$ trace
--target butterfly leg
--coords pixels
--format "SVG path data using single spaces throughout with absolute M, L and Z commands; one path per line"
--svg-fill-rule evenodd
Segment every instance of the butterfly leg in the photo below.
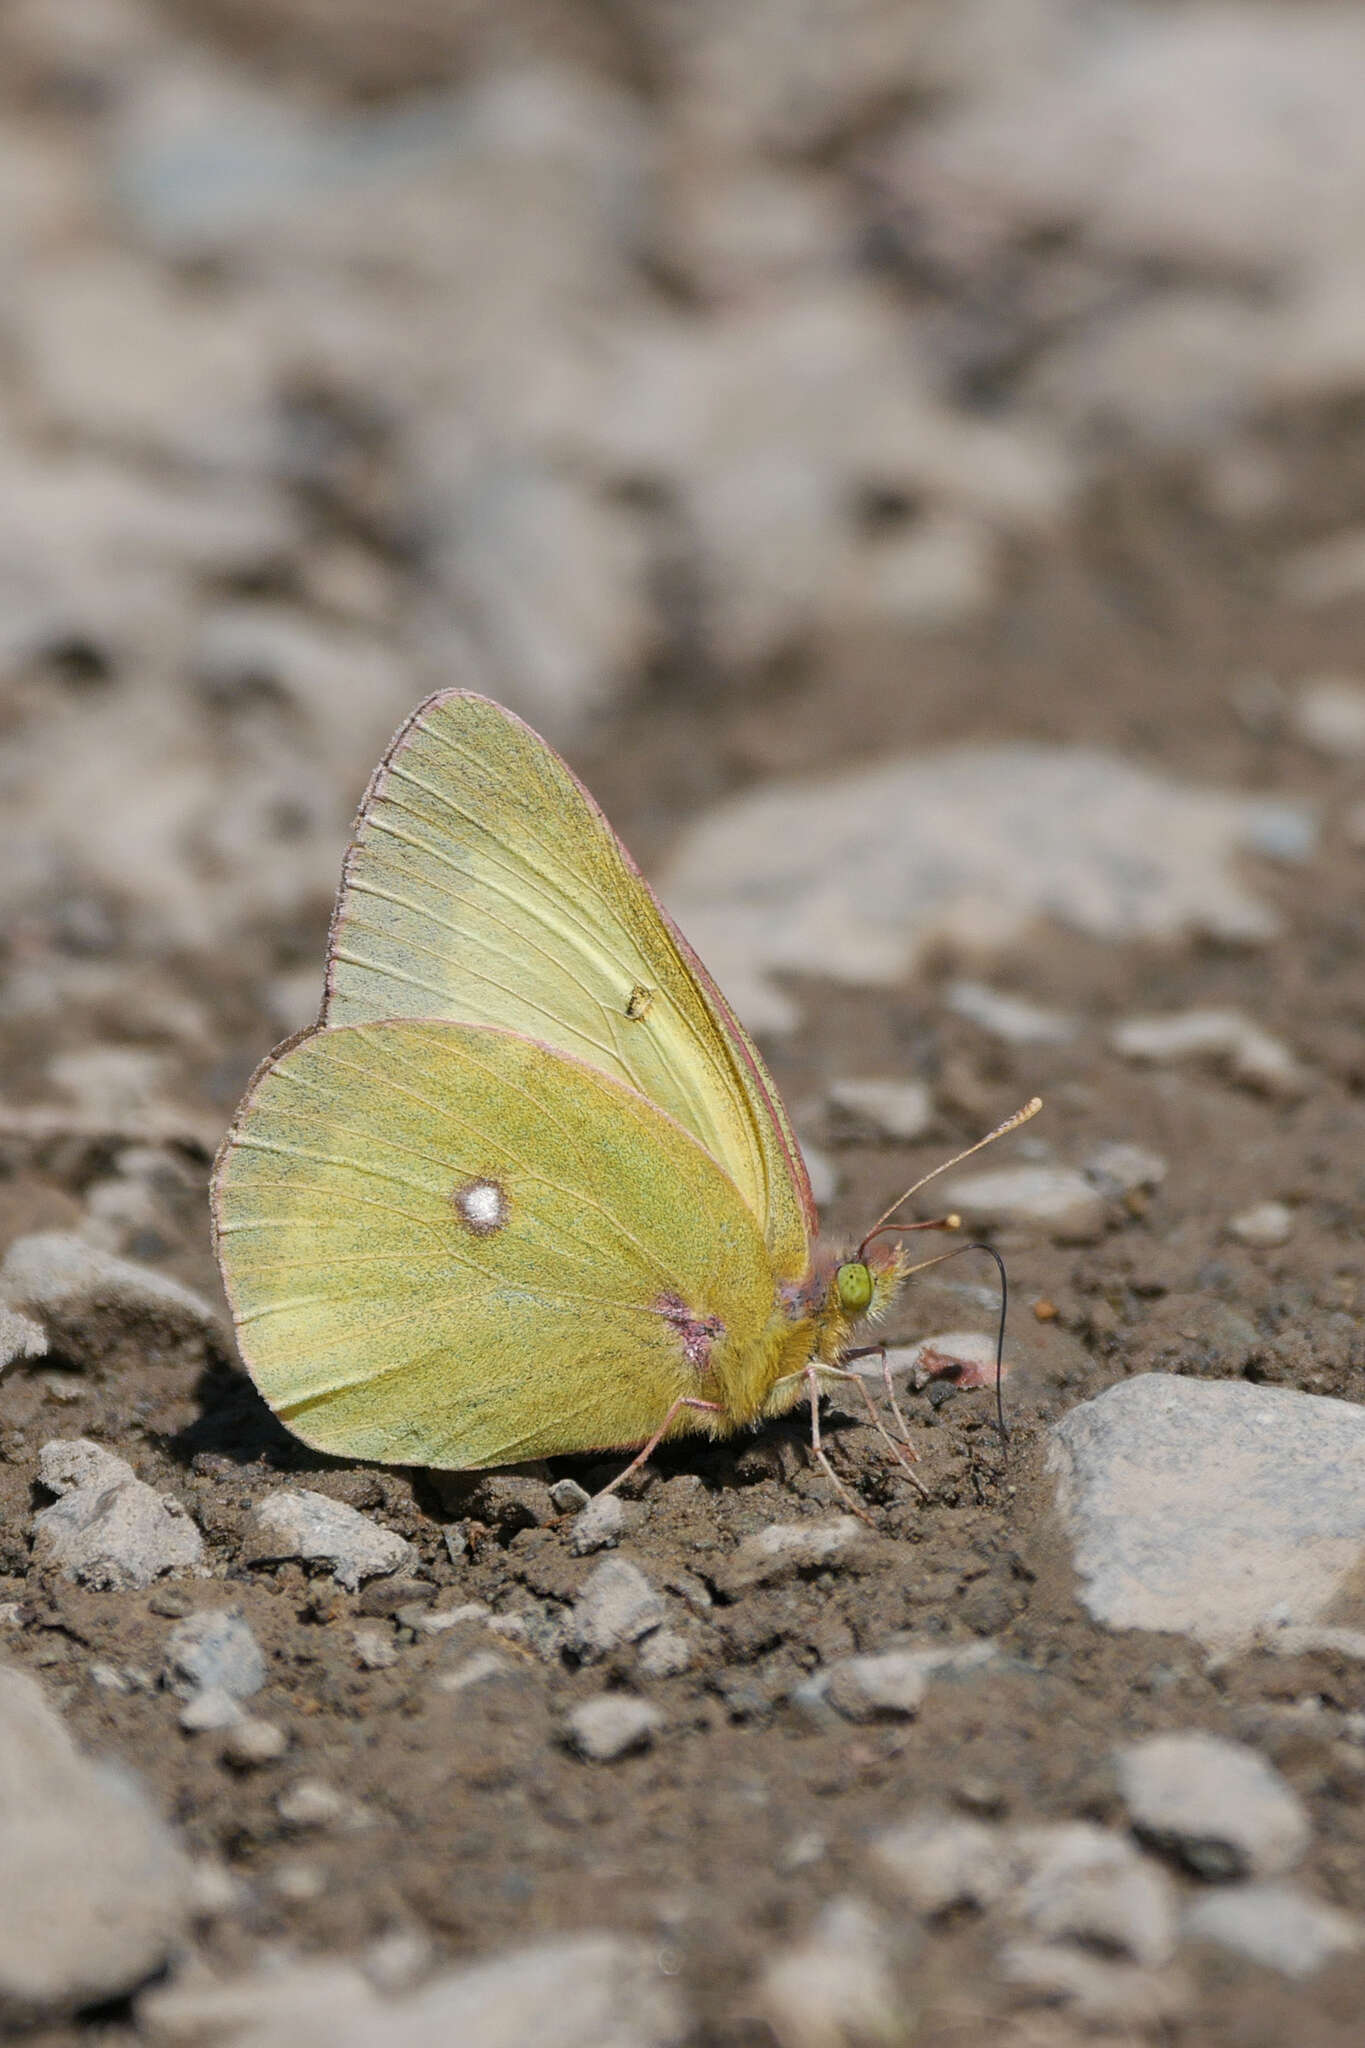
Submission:
M 844 1354 L 845 1360 L 876 1355 L 881 1363 L 883 1386 L 893 1415 L 902 1434 L 902 1448 L 911 1460 L 918 1462 L 918 1454 L 914 1448 L 905 1418 L 900 1408 L 894 1387 L 887 1346 L 884 1342 L 873 1346 L 863 1347 Z
M 625 1468 L 593 1498 L 599 1499 L 616 1491 L 628 1477 L 647 1461 L 666 1435 L 679 1412 L 685 1408 L 721 1413 L 722 1404 L 684 1395 L 672 1403 L 660 1427 Z
M 818 1368 L 827 1377 L 833 1376 L 852 1382 L 858 1387 L 873 1425 L 922 1497 L 929 1498 L 929 1490 L 912 1467 L 918 1456 L 909 1440 L 906 1424 L 893 1395 L 889 1394 L 892 1408 L 905 1440 L 899 1443 L 886 1428 L 877 1412 L 865 1380 L 860 1375 L 826 1365 Z M 877 1345 L 846 1353 L 845 1357 L 881 1356 L 884 1377 L 890 1394 L 890 1376 L 886 1361 L 886 1346 Z
M 808 1388 L 811 1425 L 811 1450 L 813 1456 L 836 1491 L 846 1502 L 854 1514 L 872 1528 L 877 1526 L 856 1498 L 834 1471 L 822 1444 L 819 1414 L 821 1391 L 819 1375 L 823 1372 L 828 1375 L 832 1369 L 812 1362 L 805 1369 Z

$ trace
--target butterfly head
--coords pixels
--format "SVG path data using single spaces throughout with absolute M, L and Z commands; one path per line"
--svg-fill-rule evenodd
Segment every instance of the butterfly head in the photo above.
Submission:
M 867 1317 L 877 1319 L 889 1307 L 899 1289 L 907 1264 L 902 1248 L 898 1245 L 882 1243 L 869 1245 L 836 1266 L 831 1285 L 829 1307 L 836 1307 L 851 1320 Z

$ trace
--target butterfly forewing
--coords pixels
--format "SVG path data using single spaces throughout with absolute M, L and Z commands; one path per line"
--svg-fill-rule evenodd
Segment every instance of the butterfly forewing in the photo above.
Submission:
M 807 1271 L 814 1217 L 804 1165 L 783 1106 L 755 1048 L 659 906 L 597 806 L 555 753 L 515 716 L 483 697 L 451 691 L 428 701 L 401 731 L 371 784 L 358 821 L 333 922 L 324 1023 L 346 1025 L 399 1017 L 435 1017 L 503 1027 L 572 1055 L 657 1103 L 723 1167 L 758 1220 L 779 1275 L 794 1279 Z

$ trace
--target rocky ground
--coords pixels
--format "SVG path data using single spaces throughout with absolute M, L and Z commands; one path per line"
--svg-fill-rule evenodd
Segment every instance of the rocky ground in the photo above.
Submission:
M 837 7 L 561 1 L 14 0 L 0 19 L 0 1707 L 0 2014 L 41 2048 L 376 2048 L 456 2039 L 472 2048 L 968 2048 L 1110 2039 L 1212 2048 L 1355 2043 L 1365 1991 L 1365 1422 L 1361 1422 L 1365 881 L 1365 154 L 1357 111 L 1365 28 L 1350 7 L 841 0 Z M 888 1333 L 924 1493 L 895 1466 L 856 1399 L 825 1416 L 837 1495 L 793 1422 L 719 1448 L 661 1453 L 613 1504 L 588 1499 L 620 1461 L 471 1477 L 329 1464 L 277 1426 L 235 1365 L 208 1243 L 210 1157 L 255 1060 L 316 1011 L 328 906 L 353 806 L 388 733 L 428 689 L 456 681 L 502 696 L 563 745 L 763 1040 L 806 1145 L 830 1237 L 852 1242 L 899 1189 L 1038 1091 L 1046 1113 L 934 1190 L 1008 1259 L 1007 1451 L 982 1388 L 999 1293 L 980 1253 L 917 1281 Z

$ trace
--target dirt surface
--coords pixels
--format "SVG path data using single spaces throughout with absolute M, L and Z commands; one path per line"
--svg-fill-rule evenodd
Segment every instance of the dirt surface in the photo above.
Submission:
M 722 1447 L 664 1451 L 631 1484 L 621 1555 L 642 1567 L 692 1648 L 689 1669 L 642 1681 L 632 1646 L 586 1664 L 562 1647 L 562 1620 L 598 1559 L 572 1554 L 566 1515 L 525 1526 L 515 1499 L 457 1475 L 371 1470 L 315 1457 L 273 1421 L 221 1340 L 70 1344 L 0 1380 L 0 1600 L 5 1658 L 36 1675 L 88 1749 L 131 1765 L 195 1853 L 241 1881 L 235 1904 L 198 1922 L 197 1952 L 226 1975 L 274 1954 L 355 1955 L 394 1933 L 413 1937 L 424 1969 L 573 1927 L 639 1931 L 685 1988 L 701 2048 L 765 2048 L 752 1990 L 766 1960 L 842 1892 L 881 1897 L 866 1847 L 877 1827 L 927 1798 L 992 1818 L 1122 1820 L 1111 1759 L 1116 1741 L 1192 1726 L 1251 1741 L 1283 1772 L 1312 1815 L 1304 1885 L 1365 1918 L 1365 1751 L 1340 1739 L 1347 1715 L 1365 1712 L 1365 1669 L 1338 1656 L 1245 1656 L 1215 1669 L 1184 1639 L 1106 1634 L 1081 1613 L 1043 1462 L 1048 1424 L 1123 1376 L 1152 1369 L 1260 1381 L 1358 1400 L 1365 1343 L 1361 1086 L 1365 1086 L 1365 858 L 1342 824 L 1361 772 L 1296 737 L 1276 686 L 1358 661 L 1365 597 L 1307 610 L 1279 595 L 1272 567 L 1296 546 L 1365 518 L 1365 429 L 1356 403 L 1267 409 L 1257 427 L 1282 479 L 1272 507 L 1255 519 L 1218 509 L 1185 453 L 1124 452 L 1049 535 L 1012 541 L 1001 585 L 983 615 L 940 633 L 850 632 L 833 658 L 779 664 L 732 692 L 675 658 L 582 724 L 565 750 L 647 868 L 709 801 L 765 779 L 949 743 L 1017 737 L 1103 743 L 1182 781 L 1311 798 L 1323 808 L 1321 846 L 1303 866 L 1248 862 L 1284 933 L 1265 948 L 1108 946 L 1053 927 L 990 970 L 994 984 L 1082 1020 L 1067 1045 L 1010 1047 L 947 1008 L 952 958 L 889 992 L 836 987 L 811 970 L 801 1030 L 769 1051 L 800 1128 L 842 1171 L 826 1234 L 851 1243 L 894 1193 L 1036 1091 L 1055 1156 L 1080 1162 L 1105 1140 L 1140 1142 L 1166 1162 L 1160 1187 L 1111 1204 L 1103 1240 L 1077 1248 L 1022 1231 L 996 1237 L 1010 1268 L 1007 1455 L 985 1391 L 907 1395 L 923 1498 L 853 1412 L 826 1417 L 831 1461 L 873 1526 L 849 1564 L 736 1591 L 727 1562 L 748 1533 L 843 1512 L 793 1421 Z M 55 966 L 83 996 L 0 1020 L 6 1111 L 50 1102 L 53 1058 L 118 1045 L 157 1052 L 185 1135 L 161 1146 L 150 1211 L 118 1249 L 220 1300 L 205 1199 L 213 1136 L 282 1026 L 272 989 L 321 969 L 328 901 L 315 890 L 303 908 L 259 908 L 223 947 L 141 943 L 135 923 L 32 907 L 4 940 L 10 973 Z M 205 1535 L 212 1575 L 116 1593 L 71 1584 L 30 1557 L 39 1446 L 91 1436 L 184 1503 Z M 1181 1953 L 1185 1991 L 1173 2016 L 1116 2030 L 1194 2048 L 1316 2048 L 1359 2041 L 1365 1960 L 1346 1956 L 1299 1982 L 1201 1947 Z M 1017 2002 L 1000 1982 L 993 1923 L 960 1911 L 895 1959 L 922 2048 L 1080 2040 L 1081 2021 Z M 231 1602 L 268 1655 L 270 1688 L 254 1705 L 288 1736 L 284 1755 L 249 1771 L 225 1763 L 221 1733 L 185 1734 L 158 1676 L 174 1618 Z M 344 1591 L 325 1572 L 241 1562 L 250 1507 L 289 1479 L 354 1506 L 416 1546 L 418 1583 Z M 1299 1100 L 1270 1099 L 1200 1067 L 1137 1069 L 1108 1047 L 1108 1027 L 1133 1014 L 1200 1007 L 1243 1009 L 1292 1047 L 1310 1080 Z M 84 1228 L 88 1197 L 127 1146 L 129 1117 L 0 1131 L 0 1249 L 33 1230 Z M 992 1675 L 936 1682 L 914 1720 L 855 1726 L 811 1710 L 800 1687 L 837 1658 L 895 1641 L 998 1642 Z M 936 1121 L 914 1146 L 853 1138 L 825 1106 L 831 1082 L 901 1072 L 932 1084 Z M 653 1747 L 605 1766 L 584 1762 L 565 1740 L 565 1713 L 605 1687 L 646 1694 L 665 1717 Z M 908 1288 L 888 1334 L 897 1341 L 993 1320 L 986 1260 L 959 1263 Z M 483 1603 L 514 1626 L 495 1641 L 501 1675 L 452 1693 L 434 1681 L 493 1640 L 481 1619 L 426 1637 L 395 1609 L 425 1599 Z M 15 731 L 52 692 L 75 709 L 124 685 L 70 660 L 5 680 L 2 714 Z M 1230 1216 L 1269 1197 L 1291 1206 L 1292 1241 L 1258 1252 L 1228 1237 Z M 279 1794 L 314 1777 L 345 1794 L 344 1818 L 312 1829 L 280 1817 Z M 39 2029 L 34 2048 L 131 2040 L 127 2008 Z M 564 1459 L 529 1476 L 599 1486 L 618 1464 Z M 393 1662 L 365 1669 L 357 1628 L 392 1643 Z M 203 8 L 240 39 L 249 9 Z M 188 1035 L 166 1027 L 178 1003 L 206 1021 Z M 126 1690 L 92 1680 L 92 1665 L 117 1668 Z

